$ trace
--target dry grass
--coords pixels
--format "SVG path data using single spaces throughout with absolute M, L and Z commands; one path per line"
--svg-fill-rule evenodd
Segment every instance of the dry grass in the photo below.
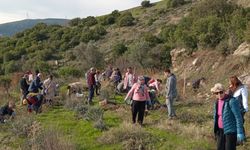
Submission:
M 169 132 L 174 132 L 179 134 L 187 138 L 193 138 L 191 139 L 196 140 L 207 139 L 205 140 L 211 139 L 213 135 L 211 134 L 212 132 L 211 127 L 213 126 L 213 122 L 211 121 L 206 124 L 208 125 L 202 126 L 198 126 L 194 124 L 183 124 L 176 120 L 175 121 L 171 120 L 164 120 L 160 122 L 159 122 L 157 126 L 157 128 L 168 131 Z
M 124 149 L 135 150 L 148 149 L 152 149 L 149 147 L 153 146 L 153 144 L 156 140 L 156 138 L 141 127 L 138 125 L 127 123 L 124 122 L 124 123 L 120 125 L 120 127 L 111 129 L 105 133 L 98 139 L 99 142 L 103 144 L 115 144 L 122 143 Z

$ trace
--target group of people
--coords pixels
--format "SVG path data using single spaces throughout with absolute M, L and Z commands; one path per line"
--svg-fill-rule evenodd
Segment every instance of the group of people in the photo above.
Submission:
M 110 65 L 107 70 L 103 73 L 101 73 L 94 68 L 90 68 L 90 70 L 85 74 L 89 92 L 88 97 L 88 103 L 91 105 L 94 95 L 96 89 L 96 95 L 100 94 L 98 92 L 101 86 L 101 80 L 107 80 L 114 84 L 115 90 L 118 92 L 122 92 L 127 93 L 124 101 L 131 105 L 132 109 L 132 117 L 133 123 L 136 123 L 136 119 L 138 115 L 137 123 L 141 125 L 143 124 L 144 113 L 153 108 L 156 103 L 160 104 L 156 96 L 162 91 L 162 79 L 156 79 L 146 76 L 137 76 L 133 70 L 132 67 L 128 67 L 123 78 L 119 68 L 113 69 Z M 176 100 L 177 96 L 176 79 L 175 75 L 171 73 L 170 69 L 165 69 L 164 73 L 167 80 L 166 87 L 166 105 L 168 109 L 168 115 L 169 119 L 176 117 L 175 111 L 172 103 Z
M 248 112 L 248 92 L 247 88 L 235 75 L 229 78 L 229 89 L 225 89 L 223 85 L 220 83 L 215 84 L 213 88 L 211 88 L 211 92 L 215 95 L 216 99 L 214 106 L 214 132 L 217 142 L 217 150 L 235 150 L 238 143 L 246 140 L 246 134 L 244 126 L 245 118 L 245 113 Z M 110 65 L 104 74 L 92 67 L 86 74 L 86 79 L 89 91 L 88 98 L 88 103 L 92 105 L 93 101 L 94 93 L 99 96 L 102 80 L 107 80 L 114 84 L 117 91 L 127 93 L 125 99 L 131 106 L 132 118 L 132 122 L 143 125 L 144 116 L 145 112 L 157 102 L 157 95 L 162 89 L 162 80 L 158 79 L 153 79 L 146 76 L 138 76 L 134 73 L 132 68 L 129 66 L 123 78 L 119 68 L 112 68 Z M 51 102 L 56 94 L 56 85 L 51 74 L 43 83 L 41 80 L 41 74 L 37 69 L 34 76 L 29 72 L 25 73 L 20 82 L 20 84 L 22 95 L 22 104 L 28 104 L 28 112 L 34 110 L 38 112 L 41 105 L 44 100 Z M 173 104 L 177 97 L 177 80 L 175 75 L 169 69 L 165 69 L 164 73 L 166 81 L 165 92 L 165 97 L 169 120 L 176 117 L 175 108 L 174 110 Z M 12 100 L 7 104 L 0 108 L 0 122 L 5 122 L 5 116 L 8 115 L 14 118 L 15 114 L 14 110 L 15 104 Z M 198 82 L 202 82 L 206 78 L 202 78 Z M 198 89 L 196 83 L 193 88 Z
M 244 117 L 246 112 L 248 112 L 248 92 L 247 87 L 243 84 L 241 82 L 236 76 L 232 76 L 229 80 L 230 85 L 228 89 L 225 89 L 223 85 L 220 83 L 215 84 L 211 91 L 216 97 L 216 99 L 214 107 L 214 132 L 217 142 L 217 149 L 220 150 L 236 150 L 236 148 L 237 144 L 241 143 L 246 140 L 246 136 L 244 126 L 244 121 L 245 121 Z
M 56 84 L 54 80 L 52 75 L 48 75 L 50 76 L 45 80 L 42 83 L 41 78 L 42 74 L 41 74 L 38 69 L 37 71 L 36 69 L 34 77 L 30 72 L 25 73 L 20 81 L 20 88 L 22 95 L 21 100 L 21 104 L 26 105 L 29 112 L 32 112 L 33 109 L 37 114 L 40 110 L 41 112 L 41 106 L 43 102 L 47 102 L 51 104 L 56 94 Z

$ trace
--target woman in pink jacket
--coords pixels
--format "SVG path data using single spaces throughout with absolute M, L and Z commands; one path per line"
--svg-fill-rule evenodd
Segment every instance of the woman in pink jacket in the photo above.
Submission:
M 150 100 L 149 94 L 148 90 L 149 90 L 146 84 L 143 76 L 141 76 L 138 78 L 138 82 L 134 84 L 128 93 L 125 99 L 125 100 L 132 99 L 132 119 L 133 123 L 136 123 L 136 118 L 138 113 L 138 117 L 137 122 L 141 125 L 142 125 L 144 116 L 145 109 L 145 105 L 147 100 Z

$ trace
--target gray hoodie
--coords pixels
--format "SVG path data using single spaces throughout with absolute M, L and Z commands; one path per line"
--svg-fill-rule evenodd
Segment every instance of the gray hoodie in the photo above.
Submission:
M 166 87 L 166 96 L 170 98 L 176 98 L 177 97 L 177 93 L 176 84 L 177 83 L 176 80 L 176 76 L 173 74 L 172 74 L 167 78 Z

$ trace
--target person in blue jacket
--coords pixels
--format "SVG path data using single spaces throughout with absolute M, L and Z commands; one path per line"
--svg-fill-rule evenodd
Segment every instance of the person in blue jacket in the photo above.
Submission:
M 241 142 L 244 140 L 243 127 L 243 123 L 240 111 L 240 108 L 239 101 L 235 98 L 225 93 L 225 90 L 222 84 L 218 83 L 214 85 L 214 86 L 211 90 L 211 91 L 216 97 L 216 101 L 214 107 L 214 132 L 217 142 L 217 150 L 236 150 L 236 148 L 237 142 Z
M 42 87 L 43 83 L 41 81 L 41 73 L 37 70 L 35 71 L 36 75 L 35 79 L 32 81 L 28 89 L 29 92 L 34 93 L 39 93 L 39 89 L 42 90 L 43 88 Z

